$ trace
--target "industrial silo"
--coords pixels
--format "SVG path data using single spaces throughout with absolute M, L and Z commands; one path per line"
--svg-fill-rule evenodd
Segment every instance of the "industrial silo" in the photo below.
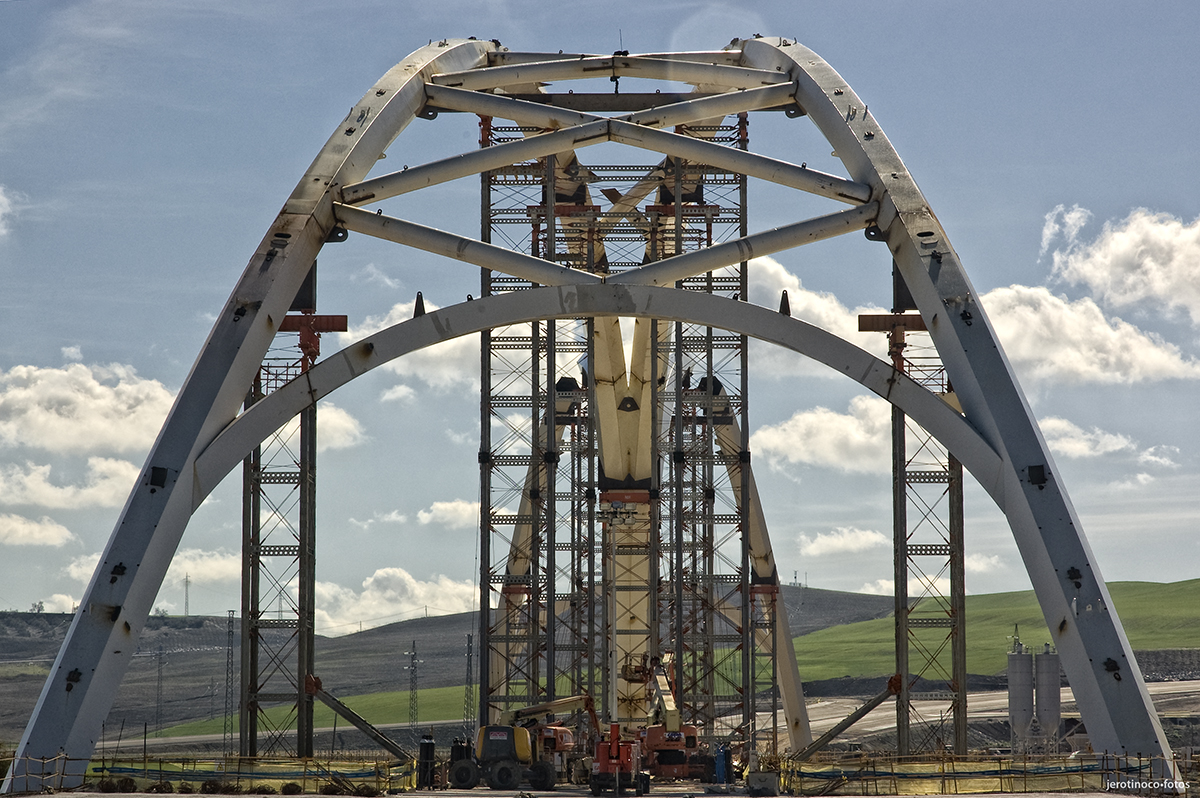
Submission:
M 1050 645 L 1046 644 L 1043 653 L 1037 654 L 1035 666 L 1036 704 L 1036 715 L 1040 732 L 1053 750 L 1058 734 L 1061 715 L 1060 686 L 1060 667 L 1059 654 L 1051 652 Z
M 1034 717 L 1034 689 L 1033 656 L 1025 651 L 1019 641 L 1014 644 L 1014 650 L 1008 654 L 1007 676 L 1008 688 L 1008 706 L 1013 751 L 1022 751 L 1028 748 L 1030 731 Z

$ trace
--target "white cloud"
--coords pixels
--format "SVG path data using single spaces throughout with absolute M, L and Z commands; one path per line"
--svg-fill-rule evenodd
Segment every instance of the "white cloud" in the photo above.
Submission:
M 82 360 L 82 354 L 81 347 L 77 345 L 73 346 L 65 347 L 61 347 L 61 354 L 66 361 L 78 362 Z
M 1188 312 L 1193 324 L 1200 325 L 1200 217 L 1188 224 L 1180 218 L 1139 208 L 1119 222 L 1106 221 L 1099 235 L 1092 242 L 1082 243 L 1077 238 L 1077 230 L 1067 230 L 1065 249 L 1055 251 L 1053 257 L 1055 275 L 1073 284 L 1083 284 L 1106 305 L 1117 308 L 1142 305 L 1156 312 L 1165 307 Z
M 1143 465 L 1153 465 L 1165 467 L 1177 467 L 1178 465 L 1174 458 L 1179 455 L 1180 451 L 1178 447 L 1167 445 L 1156 445 L 1145 450 L 1138 455 L 1138 462 Z
M 1051 245 L 1061 233 L 1069 247 L 1076 241 L 1078 233 L 1082 228 L 1092 217 L 1092 213 L 1076 204 L 1068 211 L 1063 204 L 1059 204 L 1051 211 L 1045 215 L 1039 254 L 1039 259 L 1045 255 Z
M 317 446 L 319 451 L 355 447 L 366 439 L 360 423 L 347 411 L 327 401 L 319 404 Z
M 87 474 L 82 485 L 56 485 L 51 482 L 51 466 L 27 463 L 23 467 L 16 465 L 0 465 L 0 505 L 29 505 L 65 509 L 92 507 L 116 507 L 122 505 L 140 473 L 138 467 L 128 461 L 94 456 L 87 459 Z
M 73 362 L 60 368 L 42 368 L 34 366 L 16 366 L 6 372 L 0 372 L 0 445 L 32 447 L 58 453 L 113 452 L 139 452 L 147 450 L 157 434 L 173 400 L 173 394 L 158 381 L 138 377 L 134 368 L 126 365 L 90 366 Z
M 1182 355 L 1179 348 L 1118 318 L 1108 319 L 1092 299 L 1086 298 L 1074 302 L 1052 294 L 1047 288 L 1013 285 L 994 289 L 983 296 L 981 300 L 1010 359 L 1022 380 L 1039 380 L 1051 382 L 1124 384 L 1173 378 L 1200 379 L 1200 362 Z
M 772 309 L 778 309 L 782 291 L 787 290 L 791 317 L 805 321 L 832 333 L 878 356 L 886 355 L 887 337 L 879 333 L 863 333 L 858 331 L 858 315 L 863 314 L 876 314 L 889 312 L 883 308 L 868 306 L 848 309 L 833 294 L 809 290 L 803 287 L 801 280 L 773 258 L 761 257 L 750 260 L 748 276 L 750 286 L 749 297 L 752 303 Z M 828 377 L 836 374 L 832 370 L 775 346 L 752 342 L 751 351 L 755 372 L 774 376 L 797 375 Z
M 480 503 L 459 499 L 449 501 L 439 501 L 432 504 L 429 509 L 419 511 L 417 516 L 419 523 L 423 525 L 434 524 L 450 529 L 464 529 L 478 527 Z
M 851 398 L 849 412 L 845 414 L 821 407 L 796 412 L 790 419 L 779 424 L 762 426 L 750 436 L 752 449 L 766 458 L 772 468 L 798 463 L 860 473 L 886 473 L 890 472 L 891 430 L 891 406 L 882 399 L 865 395 Z
M 9 232 L 9 223 L 15 214 L 16 204 L 13 198 L 5 187 L 0 184 L 0 238 L 5 237 Z
M 401 567 L 380 568 L 362 583 L 361 591 L 326 582 L 318 582 L 316 586 L 316 623 L 319 633 L 336 635 L 357 630 L 359 622 L 367 628 L 395 620 L 399 616 L 423 613 L 426 609 L 431 616 L 470 611 L 477 606 L 478 591 L 470 581 L 456 581 L 439 574 L 430 581 L 419 581 Z
M 1068 420 L 1056 417 L 1048 417 L 1040 420 L 1040 426 L 1050 448 L 1057 454 L 1071 458 L 1081 458 L 1094 457 L 1122 451 L 1130 451 L 1134 449 L 1134 443 L 1127 436 L 1106 432 L 1094 426 L 1089 432 L 1084 430 Z
M 1129 478 L 1110 483 L 1110 487 L 1120 490 L 1127 490 L 1144 488 L 1156 481 L 1155 477 L 1149 473 L 1141 472 Z
M 78 600 L 68 595 L 60 593 L 56 593 L 43 601 L 44 611 L 58 613 L 73 613 L 76 609 L 78 605 Z
M 368 440 L 360 422 L 347 411 L 327 400 L 319 402 L 317 420 L 317 452 L 339 449 L 351 448 Z M 281 441 L 299 442 L 299 416 L 293 418 L 277 433 Z
M 950 592 L 950 583 L 947 577 L 928 578 L 910 577 L 908 584 L 908 595 L 911 600 L 931 595 L 948 596 Z M 891 579 L 878 579 L 873 582 L 865 583 L 858 592 L 876 595 L 895 595 L 895 582 Z
M 402 377 L 414 378 L 437 390 L 447 391 L 466 387 L 478 391 L 479 383 L 478 377 L 480 358 L 479 335 L 472 334 L 443 342 L 391 361 L 384 368 Z M 340 345 L 344 347 L 369 335 L 412 318 L 415 305 L 415 300 L 394 305 L 384 316 L 368 316 L 361 324 L 339 335 Z M 403 399 L 409 396 L 402 385 L 385 392 L 381 399 L 386 400 Z M 439 307 L 427 299 L 423 302 L 428 313 Z
M 236 583 L 240 581 L 242 560 L 241 553 L 228 551 L 224 549 L 210 550 L 190 548 L 177 551 L 173 558 L 164 582 L 170 585 L 182 585 L 186 574 L 193 584 Z
M 64 573 L 73 580 L 86 584 L 89 582 L 100 560 L 101 555 L 98 551 L 91 554 L 74 557 L 64 569 Z
M 406 515 L 397 510 L 393 510 L 386 513 L 375 512 L 372 517 L 366 520 L 359 520 L 352 517 L 348 519 L 349 523 L 362 529 L 368 529 L 377 523 L 406 523 L 408 519 Z
M 400 281 L 390 277 L 376 266 L 374 263 L 370 263 L 351 275 L 350 280 L 354 283 L 364 283 L 382 286 L 391 289 L 398 289 L 401 285 Z
M 410 402 L 416 395 L 414 389 L 407 385 L 400 383 L 386 390 L 380 397 L 380 401 L 387 402 L 393 401 L 402 402 Z
M 76 538 L 69 529 L 46 516 L 33 520 L 23 516 L 5 513 L 0 515 L 0 544 L 14 546 L 43 546 L 60 547 Z
M 802 534 L 798 537 L 800 554 L 807 557 L 816 557 L 834 554 L 856 553 L 873 548 L 891 546 L 891 539 L 877 531 L 844 527 L 825 533 L 821 533 L 812 538 Z
M 997 555 L 988 555 L 977 553 L 965 554 L 964 560 L 965 572 L 972 573 L 986 574 L 1004 568 L 1003 560 Z

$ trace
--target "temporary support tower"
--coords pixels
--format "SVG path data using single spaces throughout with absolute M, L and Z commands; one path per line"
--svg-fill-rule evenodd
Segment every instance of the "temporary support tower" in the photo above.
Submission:
M 306 692 L 304 677 L 313 672 L 314 650 L 317 408 L 314 403 L 299 413 L 299 424 L 288 424 L 276 430 L 243 461 L 241 658 L 239 716 L 239 752 L 241 756 L 282 755 L 313 756 L 313 697 Z M 278 388 L 310 370 L 319 355 L 320 333 L 347 330 L 346 316 L 316 315 L 315 263 L 289 310 L 298 312 L 283 318 L 276 338 L 264 358 L 246 400 L 247 409 Z M 274 714 L 265 711 L 272 706 L 291 710 Z
M 338 126 L 274 221 L 222 310 L 133 488 L 36 705 L 3 789 L 77 786 L 189 517 L 212 489 L 269 435 L 343 384 L 401 355 L 456 337 L 541 322 L 542 339 L 567 340 L 572 324 L 601 328 L 617 316 L 647 320 L 657 335 L 683 324 L 678 342 L 702 327 L 752 337 L 807 355 L 884 397 L 945 446 L 1005 512 L 1096 751 L 1153 757 L 1158 774 L 1177 780 L 1166 739 L 1088 543 L 1059 473 L 976 293 L 937 218 L 866 104 L 820 56 L 788 39 L 737 39 L 721 51 L 602 56 L 511 52 L 496 42 L 445 39 L 418 50 L 378 80 Z M 535 256 L 521 247 L 473 239 L 384 215 L 378 203 L 423 187 L 570 153 L 600 142 L 618 143 L 818 195 L 844 209 L 690 251 L 684 246 L 617 274 L 602 274 Z M 531 284 L 439 309 L 384 329 L 331 356 L 241 412 L 264 355 L 324 242 L 344 238 L 348 231 L 423 249 Z M 880 246 L 882 281 L 894 261 L 940 356 L 959 402 L 955 407 L 893 366 L 815 326 L 721 292 L 683 290 L 676 284 L 765 255 L 844 233 L 863 232 Z M 665 129 L 776 107 L 816 128 L 846 169 L 843 177 L 807 169 L 799 155 L 788 162 Z M 439 110 L 467 112 L 543 131 L 426 164 L 368 178 L 387 148 L 415 117 L 433 118 Z M 545 457 L 559 446 L 559 408 L 568 415 L 572 390 L 531 371 L 526 391 L 548 394 L 529 404 L 553 409 L 548 422 L 523 407 L 544 446 L 532 488 L 545 483 L 549 502 L 528 505 L 530 530 L 575 500 L 557 495 L 564 458 Z M 743 595 L 779 582 L 743 467 L 741 525 Z M 609 116 L 571 107 L 573 94 L 540 92 L 540 85 L 596 77 L 650 81 L 651 93 L 623 93 L 628 105 Z M 688 403 L 679 354 L 668 348 L 662 393 L 675 395 L 670 461 L 687 460 Z M 556 650 L 561 603 L 555 594 L 543 618 L 513 616 L 512 646 L 530 664 L 519 674 L 531 688 L 540 676 L 534 650 L 520 652 L 521 623 L 550 623 Z M 559 574 L 558 538 L 544 543 L 554 562 L 535 565 L 512 588 L 544 591 L 530 606 L 547 606 L 541 572 Z M 665 471 L 645 513 L 662 501 L 667 479 L 684 481 L 672 500 L 687 503 L 688 473 Z M 807 738 L 803 711 L 784 702 L 791 741 Z M 702 387 L 695 407 L 721 415 L 715 380 Z M 742 602 L 742 651 L 755 630 Z M 775 620 L 777 654 L 789 649 L 784 623 Z M 733 409 L 746 399 L 733 382 L 723 385 Z M 611 409 L 597 399 L 589 413 L 593 437 L 598 414 Z M 489 679 L 494 639 L 480 653 Z M 590 343 L 600 384 L 600 336 Z M 691 84 L 698 92 L 671 94 L 676 84 Z M 687 592 L 691 572 L 671 587 Z M 635 505 L 630 527 L 646 524 Z M 525 454 L 524 475 L 530 476 L 533 452 Z M 782 687 L 790 669 L 779 656 Z M 675 677 L 688 690 L 686 666 Z M 494 440 L 481 453 L 495 456 Z

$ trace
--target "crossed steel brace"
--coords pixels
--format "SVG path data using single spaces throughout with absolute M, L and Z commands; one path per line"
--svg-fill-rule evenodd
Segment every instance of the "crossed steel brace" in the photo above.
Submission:
M 494 42 L 446 39 L 418 50 L 379 79 L 334 131 L 267 232 L 214 324 L 130 494 L 51 670 L 2 790 L 77 787 L 189 517 L 212 489 L 256 444 L 303 409 L 364 372 L 410 351 L 493 327 L 550 318 L 633 316 L 711 325 L 789 348 L 830 366 L 886 399 L 928 430 L 975 476 L 1009 521 L 1096 752 L 1160 758 L 1160 776 L 1173 776 L 1171 754 L 1130 646 L 1051 455 L 975 291 L 933 212 L 864 102 L 822 58 L 795 41 L 756 37 L 713 52 L 604 56 L 513 53 Z M 718 166 L 841 202 L 849 208 L 603 278 L 413 223 L 360 210 L 355 205 L 535 157 L 602 142 L 614 141 Z M 255 373 L 318 251 L 343 229 L 373 235 L 539 283 L 542 287 L 444 308 L 384 330 L 333 355 L 242 414 L 238 412 Z M 671 289 L 676 280 L 838 234 L 863 229 L 889 250 L 937 347 L 961 404 L 961 413 L 890 366 L 824 330 L 746 302 Z M 832 146 L 850 177 L 843 178 L 657 129 L 769 106 L 811 119 Z M 432 116 L 439 107 L 506 118 L 547 131 L 518 141 L 366 181 L 383 152 L 418 114 Z M 598 75 L 676 81 L 705 88 L 704 96 L 612 119 L 491 94 L 494 90 Z

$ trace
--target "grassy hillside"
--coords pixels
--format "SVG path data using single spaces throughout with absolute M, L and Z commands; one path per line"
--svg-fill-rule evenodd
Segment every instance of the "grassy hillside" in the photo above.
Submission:
M 1200 648 L 1200 579 L 1166 584 L 1139 582 L 1110 583 L 1109 590 L 1134 649 Z M 893 618 L 887 617 L 832 627 L 794 638 L 801 675 L 806 682 L 842 676 L 884 677 L 894 671 Z M 1027 645 L 1038 647 L 1051 640 L 1032 591 L 967 596 L 967 668 L 969 673 L 992 674 L 1003 672 L 1014 624 L 1019 625 L 1022 639 Z M 339 697 L 374 724 L 408 723 L 410 695 L 404 690 Z M 419 721 L 454 720 L 462 717 L 463 687 L 455 686 L 419 690 Z M 223 722 L 219 719 L 190 723 L 168 729 L 164 735 L 221 734 Z M 333 713 L 320 703 L 315 708 L 316 727 L 333 726 Z
M 375 693 L 350 697 L 338 696 L 352 709 L 373 724 L 407 723 L 409 719 L 409 693 L 405 691 Z M 418 722 L 461 719 L 463 712 L 464 687 L 459 686 L 418 690 Z M 213 720 L 199 721 L 180 725 L 164 730 L 163 736 L 175 736 L 213 734 L 222 734 L 223 719 L 217 718 Z M 318 728 L 331 727 L 334 723 L 334 712 L 318 701 L 314 709 L 314 725 Z M 277 723 L 285 718 L 291 708 L 270 708 L 268 713 Z M 349 726 L 346 720 L 338 718 L 338 726 Z
M 1109 591 L 1134 649 L 1200 648 L 1200 579 L 1174 583 L 1120 582 L 1109 584 Z M 808 681 L 847 676 L 862 677 L 883 676 L 894 671 L 893 621 L 891 617 L 829 628 L 794 639 L 801 675 Z M 1038 647 L 1052 640 L 1032 591 L 966 597 L 967 632 L 967 672 L 988 675 L 1003 671 L 1014 625 L 1019 625 L 1022 639 L 1027 645 Z

